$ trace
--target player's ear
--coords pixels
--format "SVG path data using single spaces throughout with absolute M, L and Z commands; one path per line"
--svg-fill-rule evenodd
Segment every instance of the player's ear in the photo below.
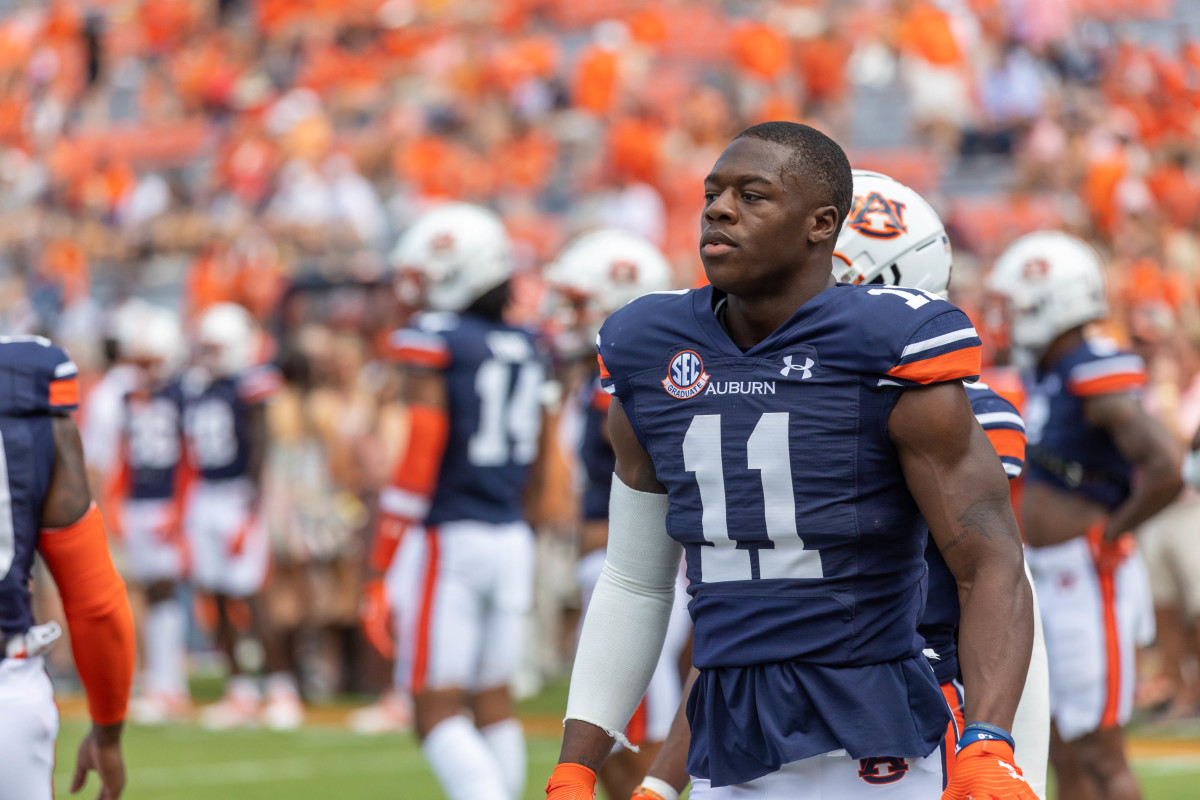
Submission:
M 811 244 L 816 244 L 836 237 L 838 230 L 839 214 L 835 205 L 817 207 L 810 218 L 809 233 L 808 239 Z

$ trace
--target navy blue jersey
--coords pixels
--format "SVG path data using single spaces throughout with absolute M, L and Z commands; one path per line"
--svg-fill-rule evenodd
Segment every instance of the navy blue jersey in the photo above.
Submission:
M 1109 340 L 1088 340 L 1060 359 L 1030 382 L 1026 418 L 1029 436 L 1028 477 L 1031 482 L 1048 484 L 1063 491 L 1080 494 L 1111 511 L 1120 505 L 1130 494 L 1133 467 L 1119 451 L 1109 433 L 1087 423 L 1082 407 L 1087 398 L 1108 394 L 1140 391 L 1146 382 L 1145 368 L 1140 356 L 1120 350 Z
M 172 383 L 149 394 L 133 393 L 125 395 L 123 408 L 122 443 L 128 474 L 128 498 L 138 500 L 170 499 L 174 494 L 176 473 L 182 456 L 182 426 L 181 413 L 183 402 L 182 390 L 178 383 Z
M 184 431 L 189 462 L 202 479 L 214 481 L 246 477 L 249 469 L 249 448 L 247 410 L 251 407 L 265 402 L 277 389 L 281 382 L 278 372 L 271 366 L 258 366 L 238 376 L 194 381 L 187 375 L 182 384 Z
M 610 316 L 599 335 L 602 378 L 621 403 L 669 495 L 668 532 L 685 547 L 694 633 L 693 663 L 702 671 L 687 705 L 692 734 L 688 770 L 719 785 L 744 783 L 798 759 L 844 748 L 855 759 L 875 756 L 924 757 L 938 745 L 950 716 L 915 629 L 924 606 L 926 527 L 906 484 L 887 432 L 887 418 L 906 386 L 972 379 L 979 373 L 980 341 L 967 316 L 946 301 L 923 292 L 882 287 L 836 285 L 810 300 L 770 337 L 742 352 L 719 323 L 713 287 L 641 297 Z
M 0 341 L 0 633 L 11 635 L 21 634 L 33 625 L 30 589 L 31 572 L 41 527 L 42 507 L 52 479 L 55 452 L 52 415 L 66 413 L 76 408 L 78 400 L 77 369 L 62 349 L 39 337 L 2 337 Z
M 611 397 L 604 389 L 597 378 L 587 383 L 580 393 L 580 402 L 584 415 L 584 425 L 579 454 L 584 473 L 583 516 L 584 520 L 607 520 L 613 471 L 615 467 L 615 455 L 606 433 L 607 413 Z
M 957 636 L 960 614 L 957 582 L 931 536 L 926 547 L 926 560 L 929 568 L 927 604 L 918 631 L 936 657 L 932 663 L 938 682 L 944 684 L 956 679 L 958 673 Z M 1025 434 L 1023 421 L 1015 407 L 984 383 L 966 383 L 967 394 L 977 421 L 987 434 L 1002 463 L 1010 480 L 1020 476 L 1024 464 Z
M 424 523 L 430 526 L 461 519 L 503 524 L 523 519 L 522 497 L 529 468 L 537 454 L 541 423 L 541 398 L 547 369 L 534 336 L 529 330 L 470 314 L 428 313 L 419 315 L 410 327 L 395 332 L 392 341 L 397 360 L 407 366 L 438 370 L 445 378 L 448 402 L 449 433 L 434 492 Z

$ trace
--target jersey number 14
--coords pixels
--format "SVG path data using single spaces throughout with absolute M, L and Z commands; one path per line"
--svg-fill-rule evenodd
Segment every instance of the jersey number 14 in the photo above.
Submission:
M 791 461 L 788 412 L 769 412 L 760 417 L 747 441 L 747 469 L 759 471 L 762 485 L 767 541 L 733 539 L 729 532 L 722 441 L 721 414 L 698 415 L 693 418 L 683 439 L 684 468 L 695 475 L 701 499 L 703 537 L 712 547 L 700 547 L 701 577 L 704 582 L 761 579 L 815 579 L 824 577 L 820 551 L 805 549 L 797 528 Z

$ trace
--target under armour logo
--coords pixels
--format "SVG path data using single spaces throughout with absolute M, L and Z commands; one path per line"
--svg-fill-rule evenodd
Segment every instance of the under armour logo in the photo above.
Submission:
M 815 362 L 810 358 L 806 358 L 804 365 L 797 365 L 793 364 L 793 356 L 789 355 L 784 357 L 784 366 L 779 373 L 786 378 L 792 370 L 798 370 L 802 371 L 801 380 L 811 378 L 812 374 L 811 369 Z

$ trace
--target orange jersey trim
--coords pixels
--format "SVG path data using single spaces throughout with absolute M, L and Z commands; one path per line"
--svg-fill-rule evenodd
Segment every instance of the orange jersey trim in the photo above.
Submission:
M 95 723 L 103 725 L 115 724 L 125 718 L 135 667 L 135 645 L 133 620 L 124 585 L 112 562 L 100 513 L 94 502 L 79 521 L 65 528 L 42 530 L 37 545 L 60 591 L 78 674 L 86 692 L 90 714 Z
M 997 454 L 1002 457 L 1009 457 L 1024 460 L 1027 441 L 1026 435 L 1020 431 L 1009 429 L 987 429 L 985 431 Z
M 927 359 L 896 366 L 888 371 L 887 375 L 922 384 L 953 380 L 959 380 L 980 374 L 982 346 L 977 345 L 972 347 L 957 350 Z
M 607 412 L 611 404 L 612 396 L 607 392 L 602 389 L 598 389 L 593 392 L 591 404 L 595 410 L 602 412 Z
M 598 354 L 597 357 L 599 365 L 600 373 L 601 378 L 606 380 L 611 379 L 611 375 L 607 369 L 605 364 L 601 355 Z
M 396 360 L 402 364 L 439 370 L 447 368 L 450 364 L 450 354 L 445 350 L 440 350 L 421 348 L 410 345 L 406 345 L 395 349 L 394 353 Z
M 965 725 L 961 700 L 956 687 L 951 683 L 941 684 L 942 693 L 952 714 L 952 719 L 947 725 L 947 729 L 944 739 L 944 759 L 947 785 L 952 779 L 956 761 L 956 750 L 961 733 Z
M 80 396 L 79 382 L 75 376 L 54 380 L 49 383 L 49 406 L 54 407 L 60 407 L 75 406 L 79 404 Z
M 1077 396 L 1085 397 L 1124 392 L 1140 389 L 1144 387 L 1146 380 L 1145 372 L 1137 372 L 1119 373 L 1082 381 L 1074 381 L 1069 384 L 1070 391 Z

